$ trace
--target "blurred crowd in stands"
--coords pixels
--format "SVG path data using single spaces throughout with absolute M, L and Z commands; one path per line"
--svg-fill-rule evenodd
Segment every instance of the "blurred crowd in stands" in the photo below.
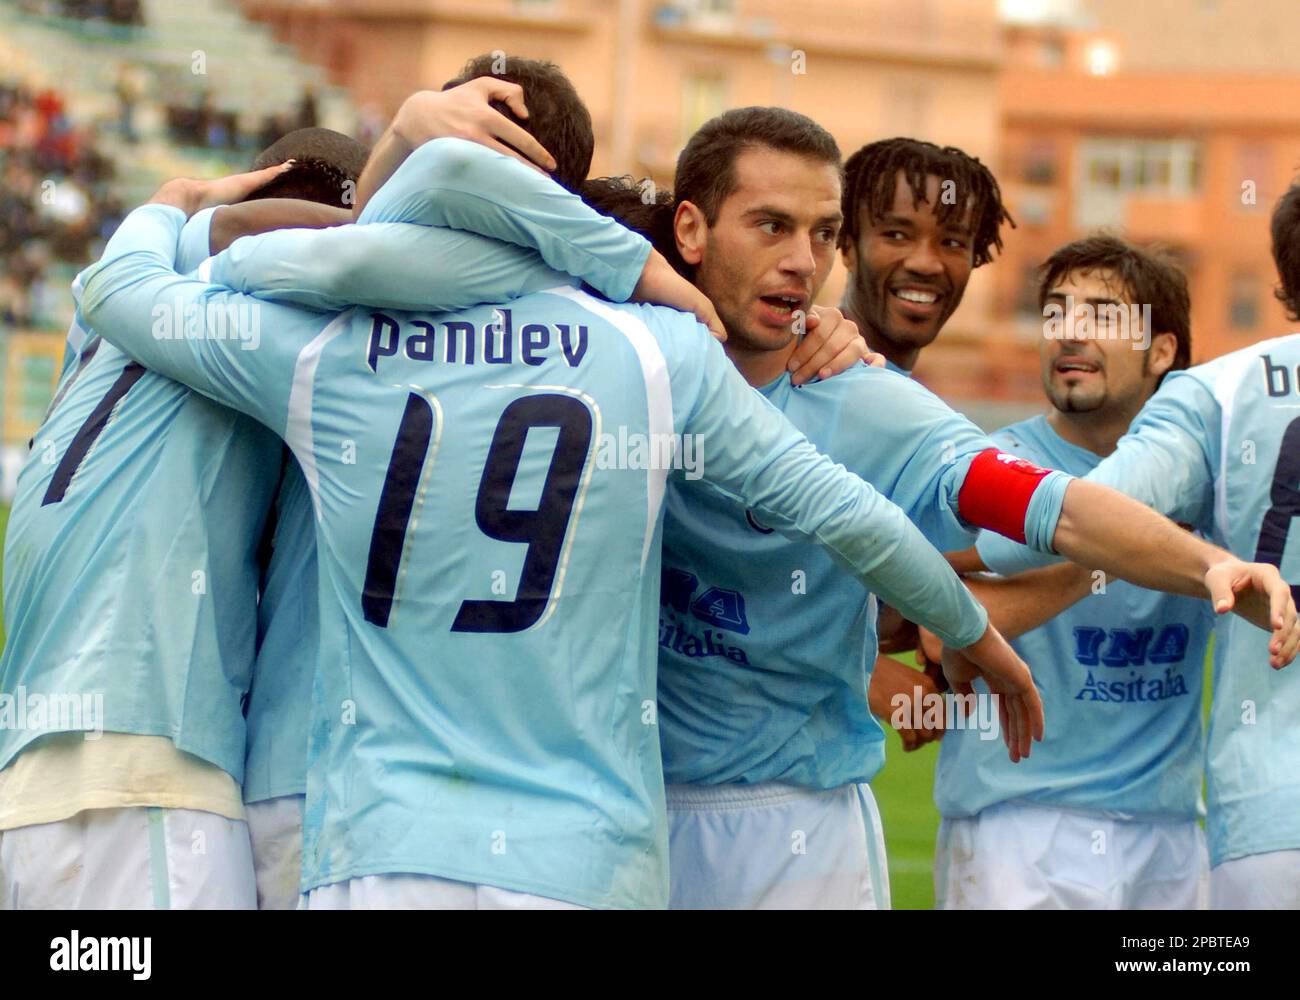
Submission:
M 46 16 L 55 16 L 87 21 L 94 21 L 123 26 L 141 26 L 144 22 L 141 0 L 19 0 L 18 6 L 26 12 Z
M 33 92 L 20 84 L 0 80 L 0 325 L 44 327 L 56 318 L 58 301 L 66 295 L 66 287 L 50 272 L 56 260 L 78 265 L 93 259 L 123 216 L 123 207 L 110 192 L 113 164 L 96 145 L 94 133 L 71 124 L 61 95 L 53 90 Z
M 291 112 L 266 116 L 258 127 L 241 127 L 241 118 L 236 112 L 219 108 L 215 105 L 212 92 L 205 89 L 190 103 L 169 103 L 166 108 L 168 135 L 175 142 L 181 145 L 228 151 L 261 149 L 269 145 L 288 132 L 299 128 L 314 127 L 320 123 L 315 93 L 309 87 L 303 93 L 296 108 Z M 123 131 L 127 134 L 125 89 L 119 85 L 119 101 L 123 117 Z

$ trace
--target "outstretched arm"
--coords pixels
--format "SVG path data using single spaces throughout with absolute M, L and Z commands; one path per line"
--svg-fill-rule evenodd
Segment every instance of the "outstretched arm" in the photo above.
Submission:
M 763 520 L 789 536 L 818 543 L 867 588 L 908 617 L 922 623 L 987 668 L 1014 719 L 1005 720 L 1004 731 L 1013 761 L 1028 754 L 1031 741 L 1042 736 L 1042 705 L 1027 668 L 987 620 L 987 616 L 939 552 L 932 547 L 901 510 L 866 483 L 819 453 L 771 404 L 750 389 L 715 344 L 710 346 L 688 431 L 699 435 L 709 455 L 704 463 L 705 477 L 712 485 L 737 498 Z

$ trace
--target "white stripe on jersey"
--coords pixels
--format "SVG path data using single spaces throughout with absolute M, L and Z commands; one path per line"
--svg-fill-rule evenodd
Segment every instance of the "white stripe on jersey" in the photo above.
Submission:
M 665 440 L 657 435 L 671 436 L 673 432 L 672 392 L 665 359 L 656 340 L 642 320 L 633 314 L 617 310 L 589 294 L 564 285 L 546 292 L 570 299 L 608 322 L 625 335 L 638 355 L 646 388 L 650 441 Z M 666 487 L 667 469 L 654 469 L 651 461 L 647 470 L 647 519 L 640 568 L 645 569 Z
M 315 375 L 325 346 L 348 328 L 354 309 L 349 309 L 337 315 L 300 353 L 296 363 L 288 404 L 288 412 L 284 439 L 297 458 L 310 492 L 317 518 L 320 519 L 319 475 L 314 456 L 313 434 L 311 421 Z

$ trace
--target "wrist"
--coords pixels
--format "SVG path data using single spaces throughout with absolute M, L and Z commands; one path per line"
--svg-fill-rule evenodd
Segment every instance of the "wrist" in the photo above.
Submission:
M 419 91 L 405 99 L 394 117 L 385 139 L 393 146 L 408 153 L 421 143 L 419 133 L 419 109 L 427 92 Z
M 183 179 L 173 179 L 163 184 L 147 203 L 165 205 L 179 209 L 188 217 L 192 216 L 199 208 L 199 194 L 193 182 Z

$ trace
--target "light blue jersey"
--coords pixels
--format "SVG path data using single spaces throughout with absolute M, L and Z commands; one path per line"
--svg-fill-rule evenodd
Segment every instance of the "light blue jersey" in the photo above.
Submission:
M 871 780 L 884 763 L 884 735 L 868 707 L 868 688 L 877 650 L 876 605 L 826 552 L 776 533 L 734 497 L 721 496 L 695 482 L 670 483 L 665 519 L 664 568 L 660 618 L 660 723 L 667 781 L 706 784 L 782 781 L 815 789 Z M 859 366 L 833 378 L 795 389 L 785 375 L 761 391 L 821 451 L 868 481 L 901 507 L 931 543 L 945 550 L 968 546 L 974 535 L 958 514 L 958 496 L 973 458 L 994 444 L 985 434 L 918 383 L 891 371 Z M 1026 518 L 1027 537 L 1044 546 L 1051 541 L 1068 477 L 1056 474 L 1042 482 Z
M 256 551 L 278 470 L 280 443 L 260 425 L 139 364 L 94 334 L 79 315 L 71 335 L 78 361 L 64 372 L 50 414 L 35 436 L 31 456 L 22 471 L 5 542 L 5 647 L 0 667 L 0 690 L 29 706 L 26 725 L 0 726 L 0 767 L 45 733 L 100 725 L 108 731 L 170 737 L 179 748 L 217 765 L 239 780 L 243 773 L 245 736 L 241 705 L 254 656 L 257 579 Z M 203 213 L 172 240 L 181 268 L 193 268 L 207 253 L 209 213 Z M 30 709 L 39 694 L 51 710 L 40 724 Z M 53 712 L 54 699 L 79 708 L 79 717 Z M 145 315 L 141 325 L 147 336 L 154 319 Z
M 314 519 L 308 487 L 297 462 L 285 448 L 282 476 L 274 505 L 267 549 L 264 553 L 258 619 L 258 651 L 247 701 L 247 758 L 243 790 L 244 801 L 251 803 L 278 797 L 305 794 L 312 691 L 320 642 L 318 569 Z
M 1116 448 L 1087 478 L 1117 488 L 1176 520 L 1189 523 L 1240 558 L 1276 564 L 1295 593 L 1300 582 L 1300 546 L 1291 537 L 1292 517 L 1300 508 L 1300 370 L 1300 334 L 1263 342 L 1167 377 Z M 1208 809 L 1207 830 L 1212 864 L 1248 855 L 1300 847 L 1300 685 L 1295 666 L 1276 672 L 1269 667 L 1268 634 L 1234 615 L 1224 615 L 1215 624 L 1214 694 L 1207 748 Z M 1000 572 L 1024 562 L 1014 548 L 980 542 L 986 564 Z
M 1215 616 L 1208 601 L 1168 595 L 1113 580 L 1103 593 L 1089 596 L 1040 627 L 1011 642 L 1033 671 L 1049 722 L 1043 740 L 1028 759 L 1012 765 L 999 741 L 986 739 L 974 728 L 953 728 L 944 733 L 935 780 L 935 801 L 944 817 L 968 817 L 1004 801 L 1021 800 L 1146 820 L 1194 820 L 1198 814 L 1202 769 L 1201 695 L 1203 663 Z M 1085 477 L 1102 458 L 1061 438 L 1043 416 L 1035 416 L 992 435 L 1004 450 L 1037 464 Z
M 696 448 L 706 479 L 746 500 L 758 518 L 833 549 L 867 586 L 959 648 L 984 634 L 987 616 L 901 511 L 823 456 L 747 386 L 693 317 L 647 306 L 612 306 L 569 287 L 445 315 L 357 310 L 334 316 L 254 300 L 180 277 L 171 270 L 181 212 L 148 205 L 128 216 L 85 285 L 84 315 L 143 362 L 251 415 L 286 438 L 302 467 L 316 510 L 321 591 L 322 649 L 308 786 L 304 862 L 307 888 L 373 872 L 425 873 L 600 906 L 665 905 L 667 892 L 666 821 L 654 707 L 660 542 L 665 443 Z M 200 311 L 260 305 L 261 340 L 155 339 L 139 322 L 161 301 Z
M 210 280 L 265 298 L 334 310 L 358 300 L 384 307 L 453 310 L 481 302 L 500 302 L 565 283 L 584 281 L 617 301 L 629 297 L 650 250 L 649 244 L 512 159 L 465 140 L 447 139 L 426 143 L 411 154 L 366 205 L 360 225 L 324 230 L 283 230 L 240 239 L 206 265 Z M 288 461 L 276 504 L 276 524 L 259 607 L 259 652 L 248 704 L 248 757 L 243 797 L 249 802 L 305 792 L 312 682 L 319 645 L 316 541 L 307 488 L 295 460 Z M 475 233 L 451 230 L 453 226 L 475 228 Z

